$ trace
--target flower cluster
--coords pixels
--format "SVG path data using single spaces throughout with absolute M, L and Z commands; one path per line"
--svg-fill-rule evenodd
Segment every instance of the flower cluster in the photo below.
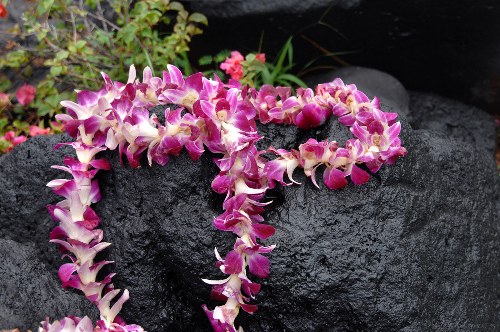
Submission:
M 19 104 L 23 106 L 27 106 L 29 104 L 35 99 L 36 93 L 36 88 L 33 86 L 28 84 L 24 84 L 15 91 L 15 96 Z M 2 92 L 0 92 L 0 109 L 7 106 L 11 103 L 10 100 L 10 95 Z
M 228 75 L 234 80 L 242 80 L 243 76 L 249 74 L 248 72 L 254 70 L 254 63 L 259 64 L 263 64 L 267 61 L 264 53 L 260 53 L 254 54 L 252 53 L 248 54 L 246 58 L 238 51 L 232 51 L 230 54 L 231 56 L 227 58 L 224 62 L 220 64 L 220 68 Z
M 1 128 L 4 135 L 0 137 L 0 154 L 10 152 L 14 147 L 27 140 L 28 135 L 32 137 L 40 135 L 46 135 L 51 133 L 51 129 L 39 127 L 38 125 L 30 125 L 26 122 L 14 121 L 14 125 Z M 32 103 L 35 98 L 36 93 L 36 89 L 33 85 L 24 84 L 16 90 L 15 95 L 18 104 L 11 104 L 11 94 L 0 92 L 0 113 L 7 114 L 5 118 L 1 119 L 8 123 L 11 115 L 8 115 L 14 107 L 19 107 L 13 111 L 18 114 L 19 110 Z M 57 129 L 58 124 L 54 122 L 50 125 Z
M 226 276 L 220 280 L 203 279 L 212 286 L 212 298 L 223 303 L 211 310 L 204 304 L 204 309 L 214 330 L 218 332 L 236 332 L 235 321 L 240 308 L 252 315 L 258 308 L 251 302 L 262 286 L 250 280 L 249 274 L 263 278 L 269 277 L 270 263 L 267 256 L 276 246 L 264 246 L 257 241 L 271 237 L 276 229 L 264 223 L 262 213 L 267 203 L 263 202 L 267 190 L 279 184 L 286 185 L 285 174 L 293 184 L 293 171 L 300 166 L 316 185 L 315 170 L 324 164 L 324 182 L 330 189 L 339 189 L 346 185 L 348 175 L 354 184 L 361 184 L 369 180 L 369 174 L 357 165 L 363 163 L 374 173 L 384 163 L 391 163 L 406 153 L 398 137 L 400 127 L 395 114 L 381 111 L 377 100 L 370 100 L 353 85 L 346 86 L 339 80 L 318 86 L 315 93 L 310 89 L 299 89 L 294 97 L 288 88 L 263 86 L 260 90 L 241 88 L 237 83 L 225 84 L 217 79 L 211 80 L 198 73 L 185 78 L 176 67 L 170 65 L 161 77 L 153 77 L 149 67 L 144 70 L 142 82 L 137 79 L 135 69 L 132 65 L 127 83 L 114 82 L 104 73 L 105 86 L 97 92 L 78 91 L 77 102 L 63 101 L 68 113 L 56 117 L 64 123 L 67 132 L 77 140 L 68 144 L 75 149 L 77 158 L 66 158 L 63 166 L 53 166 L 71 174 L 72 178 L 51 181 L 48 186 L 66 199 L 48 209 L 59 225 L 51 232 L 51 241 L 58 244 L 71 261 L 61 266 L 59 273 L 63 286 L 78 289 L 99 308 L 100 318 L 95 327 L 88 318 L 68 317 L 53 323 L 43 322 L 40 331 L 143 331 L 138 325 L 128 325 L 117 315 L 128 296 L 127 290 L 111 307 L 110 302 L 121 292 L 110 283 L 114 273 L 97 282 L 97 272 L 111 261 L 94 262 L 95 255 L 111 244 L 103 241 L 103 231 L 97 228 L 101 220 L 90 206 L 101 199 L 95 176 L 98 171 L 109 169 L 111 164 L 95 156 L 101 151 L 118 149 L 121 156 L 125 156 L 131 167 L 139 167 L 141 156 L 145 153 L 150 163 L 165 165 L 171 156 L 177 156 L 185 148 L 194 161 L 206 150 L 221 156 L 215 160 L 220 171 L 212 183 L 213 190 L 225 196 L 222 214 L 213 219 L 215 228 L 236 234 L 235 246 L 223 258 L 215 247 L 216 267 Z M 255 144 L 260 138 L 254 121 L 294 124 L 301 128 L 309 128 L 322 124 L 331 113 L 339 116 L 357 138 L 349 140 L 343 149 L 335 142 L 310 140 L 291 151 L 272 148 L 259 152 Z M 161 124 L 156 115 L 149 115 L 149 107 L 174 103 L 180 108 L 165 108 L 165 122 Z M 268 151 L 277 157 L 271 160 L 263 155 Z
M 96 159 L 95 155 L 105 148 L 88 146 L 80 142 L 68 143 L 76 150 L 77 158 L 66 157 L 64 161 L 65 166 L 53 166 L 72 175 L 72 179 L 57 179 L 46 184 L 57 194 L 65 198 L 56 205 L 49 205 L 48 209 L 53 219 L 59 223 L 50 234 L 51 242 L 59 244 L 64 256 L 69 258 L 71 262 L 61 265 L 58 274 L 63 286 L 80 290 L 92 302 L 99 308 L 101 319 L 96 323 L 101 331 L 123 331 L 138 332 L 143 330 L 137 326 L 124 324 L 117 315 L 123 304 L 129 297 L 127 289 L 111 307 L 111 302 L 121 291 L 113 288 L 111 281 L 114 274 L 109 274 L 100 281 L 96 280 L 98 272 L 106 265 L 114 262 L 108 261 L 94 262 L 95 256 L 111 244 L 103 241 L 103 231 L 95 228 L 100 224 L 100 219 L 90 205 L 99 201 L 101 197 L 98 184 L 94 178 L 97 172 L 102 169 L 106 170 L 110 169 L 110 163 L 103 159 Z M 51 331 L 71 331 L 70 326 L 79 331 L 93 331 L 92 325 L 87 318 L 80 320 L 68 318 L 52 324 L 44 322 L 44 330 Z
M 27 135 L 19 135 L 12 131 L 8 131 L 2 136 L 0 136 L 0 144 L 5 144 L 5 148 L 0 145 L 0 152 L 9 152 L 16 146 L 27 140 Z M 29 126 L 29 136 L 33 137 L 40 135 L 47 135 L 51 133 L 51 128 L 45 128 L 45 129 L 35 125 L 31 125 L 33 126 Z
M 301 166 L 317 187 L 315 172 L 318 167 L 322 165 L 326 166 L 323 175 L 325 185 L 331 189 L 340 189 L 348 183 L 345 177 L 350 176 L 353 183 L 358 185 L 367 182 L 371 176 L 357 165 L 364 163 L 372 173 L 377 172 L 383 163 L 393 164 L 397 158 L 406 154 L 406 149 L 402 147 L 399 135 L 401 128 L 400 122 L 396 122 L 397 113 L 382 112 L 379 101 L 376 97 L 371 100 L 353 84 L 347 86 L 339 78 L 330 83 L 318 84 L 315 95 L 311 89 L 297 89 L 297 96 L 291 96 L 290 89 L 281 87 L 276 88 L 265 85 L 260 90 L 250 89 L 250 101 L 256 110 L 261 122 L 266 123 L 270 122 L 279 123 L 294 124 L 301 128 L 309 128 L 321 125 L 330 114 L 337 116 L 342 124 L 351 127 L 351 131 L 357 139 L 351 139 L 346 142 L 344 147 L 340 147 L 336 141 L 328 142 L 318 142 L 314 139 L 310 139 L 296 150 L 290 152 L 273 150 L 278 154 L 279 158 L 269 163 L 269 169 L 280 169 L 278 181 L 282 183 L 282 171 L 287 170 L 289 177 L 295 167 Z
M 7 143 L 7 147 L 2 151 L 7 152 L 11 151 L 15 146 L 16 146 L 27 140 L 27 137 L 24 135 L 18 135 L 13 131 L 7 131 L 4 136 L 0 136 L 0 142 L 4 142 Z

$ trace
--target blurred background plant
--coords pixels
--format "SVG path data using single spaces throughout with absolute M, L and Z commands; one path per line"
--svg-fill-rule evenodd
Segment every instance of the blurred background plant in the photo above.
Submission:
M 62 132 L 62 126 L 55 121 L 50 121 L 47 128 L 44 128 L 45 124 L 39 119 L 33 106 L 33 102 L 36 96 L 36 88 L 31 85 L 25 84 L 15 91 L 15 98 L 12 98 L 10 94 L 0 92 L 0 124 L 0 132 L 3 132 L 0 136 L 0 154 L 11 151 L 13 147 L 25 141 L 28 136 L 33 137 L 39 135 L 44 135 Z
M 295 87 L 306 87 L 306 84 L 297 76 L 291 73 L 294 67 L 292 37 L 290 37 L 277 54 L 273 62 L 266 62 L 266 54 L 257 52 L 248 53 L 245 57 L 238 51 L 232 51 L 224 50 L 213 56 L 206 55 L 200 58 L 198 62 L 201 66 L 212 65 L 214 68 L 205 72 L 206 76 L 215 73 L 221 77 L 225 77 L 219 68 L 223 70 L 231 79 L 239 81 L 244 85 L 248 85 L 251 87 L 259 88 L 264 84 L 277 85 Z
M 201 34 L 208 21 L 204 15 L 197 13 L 189 14 L 181 3 L 167 0 L 143 0 L 139 1 L 123 0 L 40 0 L 30 9 L 23 14 L 23 24 L 9 29 L 9 39 L 0 54 L 0 92 L 7 96 L 12 87 L 26 81 L 36 86 L 34 97 L 29 103 L 25 104 L 18 99 L 13 103 L 10 98 L 0 108 L 0 137 L 4 137 L 7 132 L 14 132 L 16 136 L 29 135 L 29 128 L 33 125 L 42 128 L 53 127 L 54 115 L 62 111 L 59 101 L 72 98 L 74 89 L 98 89 L 101 85 L 100 71 L 106 71 L 114 80 L 127 81 L 128 67 L 134 63 L 139 70 L 147 66 L 153 68 L 166 68 L 167 63 L 173 63 L 189 75 L 193 71 L 188 58 L 189 44 L 193 36 Z M 4 0 L 0 10 L 0 19 L 7 17 L 7 1 Z M 10 148 L 0 149 L 0 154 Z

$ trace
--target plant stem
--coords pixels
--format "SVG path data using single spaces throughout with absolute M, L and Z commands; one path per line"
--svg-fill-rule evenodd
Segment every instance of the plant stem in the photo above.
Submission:
M 331 53 L 334 53 L 330 51 L 319 45 L 319 44 L 308 37 L 304 35 L 301 35 L 301 37 L 307 41 L 312 45 L 331 58 L 335 61 L 344 66 L 349 66 L 349 63 L 338 57 Z

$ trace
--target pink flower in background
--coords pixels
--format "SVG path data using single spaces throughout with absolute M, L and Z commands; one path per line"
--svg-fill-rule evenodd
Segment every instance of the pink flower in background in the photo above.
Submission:
M 35 125 L 33 125 L 29 127 L 29 135 L 33 137 L 35 136 L 42 135 L 46 135 L 50 134 L 51 129 L 50 128 L 46 128 L 44 129 Z
M 0 92 L 0 107 L 8 105 L 10 102 L 9 94 L 7 94 Z
M 11 151 L 13 148 L 14 147 L 18 145 L 27 140 L 27 137 L 23 135 L 17 136 L 16 135 L 14 131 L 9 131 L 5 133 L 5 135 L 0 137 L 0 139 L 2 139 L 13 144 L 5 151 L 7 152 Z
M 257 53 L 255 57 L 255 59 L 263 63 L 267 62 L 266 61 L 265 54 L 263 53 Z
M 36 92 L 36 88 L 31 85 L 24 84 L 24 85 L 19 88 L 16 92 L 15 95 L 18 101 L 21 105 L 25 106 L 32 102 L 34 100 Z
M 10 131 L 6 133 L 5 134 L 2 138 L 7 141 L 11 142 L 14 146 L 18 145 L 23 142 L 27 140 L 26 136 L 22 135 L 18 136 L 17 137 L 14 131 Z
M 22 135 L 15 137 L 12 141 L 13 145 L 16 146 L 27 140 L 27 137 L 23 135 Z
M 243 71 L 241 63 L 244 59 L 244 57 L 237 51 L 232 51 L 231 53 L 231 57 L 227 58 L 226 59 L 220 66 L 220 68 L 226 72 L 226 74 L 230 75 L 232 79 L 237 80 L 241 79 L 243 75 Z

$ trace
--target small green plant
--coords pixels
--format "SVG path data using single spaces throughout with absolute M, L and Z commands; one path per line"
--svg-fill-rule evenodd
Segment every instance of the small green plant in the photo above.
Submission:
M 47 78 L 73 86 L 83 86 L 97 89 L 101 70 L 107 70 L 111 76 L 125 79 L 126 68 L 133 64 L 140 68 L 154 65 L 161 68 L 173 62 L 185 69 L 190 67 L 186 59 L 192 37 L 203 32 L 200 27 L 208 24 L 206 17 L 198 13 L 189 14 L 180 3 L 167 0 L 146 0 L 138 1 L 130 8 L 130 1 L 106 0 L 89 0 L 77 2 L 70 0 L 41 0 L 34 12 L 24 13 L 26 34 L 36 36 L 39 43 L 34 49 L 19 47 L 7 54 L 0 62 L 0 68 L 13 68 L 25 74 L 31 74 L 33 61 L 41 67 L 49 69 Z M 114 15 L 113 22 L 104 16 L 103 3 L 112 8 Z
M 239 51 L 232 51 L 229 56 L 229 51 L 224 51 L 213 57 L 207 56 L 200 58 L 200 65 L 207 65 L 214 64 L 219 65 L 222 70 L 233 79 L 241 82 L 242 84 L 257 88 L 265 84 L 274 85 L 301 87 L 306 87 L 305 83 L 295 75 L 290 72 L 294 66 L 292 38 L 291 36 L 285 43 L 273 62 L 267 62 L 266 57 L 264 53 L 249 53 L 244 57 Z M 225 60 L 222 63 L 220 55 L 226 54 Z
M 292 36 L 286 42 L 278 54 L 274 63 L 266 63 L 266 65 L 263 69 L 261 75 L 262 83 L 265 84 L 276 85 L 291 86 L 295 85 L 303 87 L 307 87 L 307 85 L 295 75 L 289 74 L 294 65 L 293 60 L 293 53 Z

